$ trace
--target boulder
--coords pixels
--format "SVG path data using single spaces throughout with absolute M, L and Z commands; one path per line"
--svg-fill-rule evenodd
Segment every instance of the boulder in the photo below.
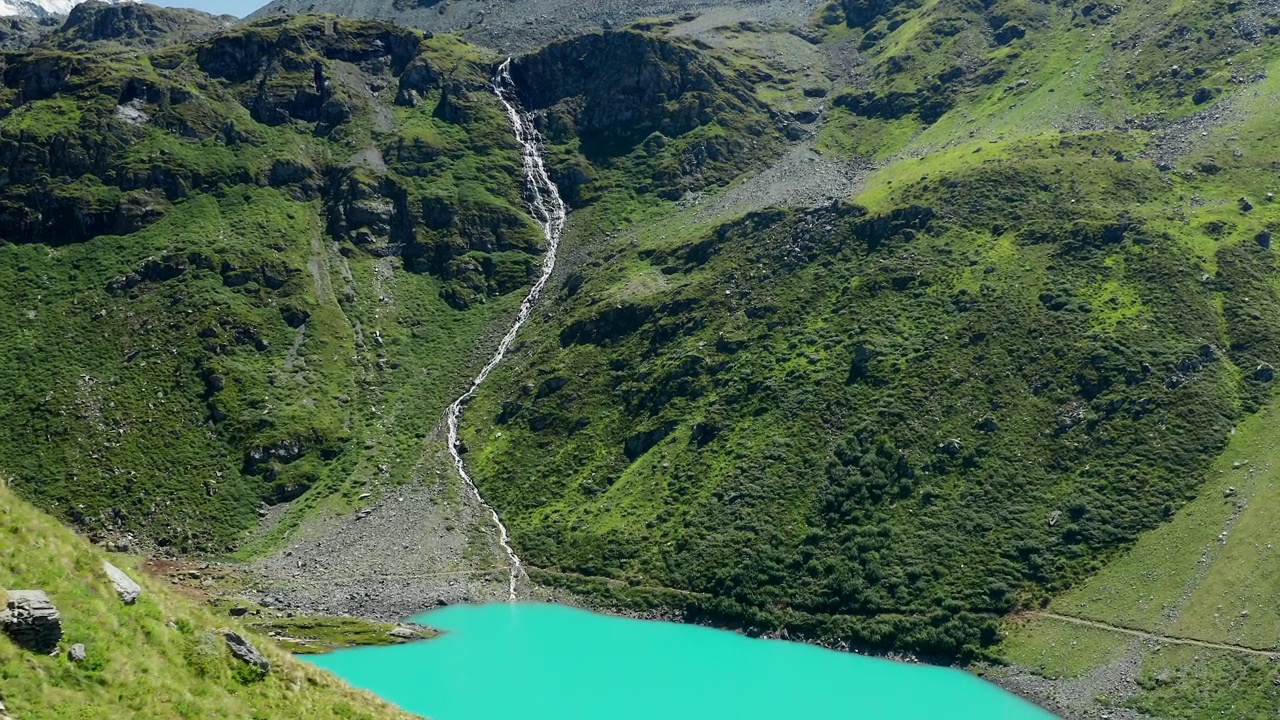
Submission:
M 51 653 L 55 651 L 63 635 L 60 613 L 45 592 L 38 590 L 13 590 L 8 592 L 4 609 L 0 611 L 0 628 L 18 645 L 32 651 L 44 653 Z
M 270 663 L 249 640 L 232 631 L 222 631 L 227 645 L 233 656 L 245 663 L 258 668 L 264 672 L 270 672 Z
M 962 448 L 962 442 L 957 438 L 951 438 L 937 445 L 937 449 L 940 453 L 945 454 L 951 457 L 955 457 L 959 455 Z
M 72 645 L 69 651 L 69 659 L 73 662 L 79 663 L 84 661 L 87 657 L 87 652 L 85 646 L 82 644 L 79 643 Z
M 1271 364 L 1265 362 L 1258 365 L 1253 374 L 1253 379 L 1263 382 L 1269 382 L 1274 379 L 1275 369 Z
M 403 625 L 399 625 L 388 632 L 388 636 L 400 640 L 409 641 L 422 639 L 423 635 L 418 629 Z
M 122 602 L 127 605 L 131 605 L 136 602 L 142 591 L 141 587 L 122 571 L 113 565 L 104 561 L 103 568 L 114 587 Z

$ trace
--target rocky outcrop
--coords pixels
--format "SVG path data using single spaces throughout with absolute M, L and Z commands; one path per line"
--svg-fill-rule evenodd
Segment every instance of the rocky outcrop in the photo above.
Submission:
M 28 17 L 10 16 L 0 18 L 0 50 L 19 50 L 28 47 L 39 40 L 48 33 L 56 29 L 57 25 L 56 21 Z
M 103 562 L 104 571 L 111 582 L 115 591 L 123 603 L 127 605 L 133 605 L 142 593 L 142 588 L 120 569 L 108 562 Z
M 37 590 L 9 590 L 4 609 L 0 611 L 0 629 L 22 648 L 41 653 L 51 653 L 56 649 L 63 635 L 60 613 L 45 592 Z
M 1262 382 L 1271 382 L 1275 376 L 1275 368 L 1270 364 L 1265 362 L 1258 365 L 1252 376 L 1254 380 Z
M 337 33 L 334 19 L 315 17 L 304 23 L 283 26 L 283 19 L 248 26 L 240 32 L 221 34 L 206 41 L 197 50 L 197 64 L 209 75 L 236 83 L 243 83 L 260 76 L 271 65 L 285 72 L 306 72 L 312 70 L 314 56 L 358 64 L 386 64 L 393 74 L 401 75 L 422 50 L 422 36 L 409 29 L 382 22 L 369 22 L 345 25 Z
M 247 639 L 235 632 L 227 630 L 223 632 L 227 646 L 233 656 L 242 662 L 259 670 L 264 673 L 268 673 L 271 667 L 270 663 L 260 651 Z
M 638 190 L 677 200 L 685 193 L 728 181 L 767 157 L 783 120 L 757 99 L 747 77 L 724 68 L 694 46 L 635 30 L 595 33 L 555 42 L 539 51 L 514 60 L 510 71 L 524 107 L 538 112 L 539 129 L 552 144 L 569 144 L 576 137 L 590 163 L 642 150 L 651 165 L 649 183 L 639 183 Z M 563 195 L 575 204 L 590 200 L 595 194 L 582 188 L 594 174 L 591 166 L 572 161 L 554 169 L 552 174 Z M 697 129 L 717 125 L 727 132 L 693 134 Z
M 850 27 L 861 28 L 865 29 L 871 26 L 884 16 L 898 4 L 889 0 L 841 0 L 840 7 L 844 12 L 846 24 Z M 913 3 L 901 3 L 910 7 Z
M 565 347 L 576 344 L 586 344 L 605 345 L 637 330 L 655 313 L 653 308 L 635 304 L 624 304 L 604 309 L 592 317 L 571 323 L 563 329 L 560 335 L 560 344 Z
M 92 0 L 78 4 L 72 9 L 62 27 L 45 41 L 63 49 L 84 49 L 107 41 L 131 46 L 156 47 L 197 39 L 234 26 L 238 19 L 229 15 L 218 16 L 194 10 L 161 7 L 138 3 L 112 4 Z
M 624 444 L 624 455 L 629 460 L 634 461 L 667 437 L 677 424 L 669 422 L 645 432 L 638 433 L 627 438 Z
M 554 43 L 541 51 L 515 60 L 510 71 L 526 108 L 566 115 L 580 136 L 611 141 L 633 143 L 658 130 L 668 137 L 677 137 L 715 120 L 717 115 L 733 110 L 761 107 L 744 81 L 723 71 L 693 48 L 639 32 L 626 31 L 587 35 Z M 553 140 L 569 126 L 555 124 L 554 118 L 546 129 Z
M 353 172 L 345 172 L 332 182 L 327 193 L 330 235 L 336 240 L 350 243 L 373 255 L 381 257 L 401 255 L 405 245 L 413 236 L 407 209 L 407 193 L 388 178 L 372 178 Z

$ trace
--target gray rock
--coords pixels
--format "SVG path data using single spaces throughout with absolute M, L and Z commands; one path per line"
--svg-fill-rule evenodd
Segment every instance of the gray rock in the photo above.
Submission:
M 414 628 L 401 625 L 396 627 L 387 633 L 390 637 L 402 640 L 417 640 L 423 637 L 422 633 L 418 630 Z
M 79 663 L 84 661 L 87 657 L 86 647 L 82 644 L 78 643 L 71 646 L 69 652 L 69 659 L 73 662 Z
M 961 441 L 957 438 L 951 438 L 937 445 L 937 450 L 941 453 L 954 457 L 959 456 L 962 446 Z
M 1253 379 L 1263 382 L 1269 382 L 1273 380 L 1275 375 L 1275 368 L 1268 363 L 1264 362 L 1257 366 L 1253 375 Z
M 131 605 L 136 602 L 142 591 L 141 587 L 122 571 L 113 565 L 104 561 L 103 568 L 120 598 L 127 605 Z
M 269 672 L 271 667 L 269 662 L 252 643 L 235 632 L 229 631 L 222 631 L 227 645 L 233 656 L 245 663 L 259 668 L 264 672 Z
M 18 645 L 32 651 L 44 653 L 54 653 L 63 635 L 60 613 L 43 590 L 12 590 L 7 592 L 7 601 L 4 609 L 0 611 L 0 628 Z

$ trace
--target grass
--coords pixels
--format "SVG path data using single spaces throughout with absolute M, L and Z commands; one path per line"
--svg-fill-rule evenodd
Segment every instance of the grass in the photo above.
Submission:
M 1005 637 L 993 652 L 1005 662 L 1015 664 L 1048 678 L 1075 678 L 1120 659 L 1132 641 L 1129 637 L 1105 630 L 1082 626 L 1051 618 L 1033 617 L 1009 623 L 1006 628 Z
M 249 622 L 250 627 L 262 634 L 270 634 L 280 646 L 293 654 L 317 654 L 345 648 L 390 645 L 402 642 L 387 634 L 397 627 L 392 623 L 378 623 L 356 618 L 332 617 L 288 617 Z M 435 634 L 429 631 L 423 633 L 424 638 L 431 638 Z
M 1051 607 L 1057 611 L 1103 622 L 1185 637 L 1264 648 L 1275 645 L 1275 610 L 1260 601 L 1271 586 L 1266 545 L 1271 537 L 1267 518 L 1277 512 L 1274 484 L 1272 429 L 1278 417 L 1275 405 L 1241 422 L 1195 499 L 1182 508 L 1172 522 L 1145 535 L 1133 548 L 1078 588 L 1057 599 Z M 1167 621 L 1171 613 L 1179 618 L 1173 623 Z
M 1131 707 L 1150 716 L 1175 719 L 1208 717 L 1213 716 L 1260 720 L 1274 716 L 1280 703 L 1274 684 L 1275 674 L 1273 664 L 1262 658 L 1247 658 L 1234 654 L 1194 648 L 1166 647 L 1154 653 L 1145 661 L 1138 681 L 1142 692 L 1128 703 Z
M 42 657 L 16 647 L 8 638 L 0 635 L 0 676 L 8 712 L 20 717 L 64 720 L 113 715 L 147 719 L 231 717 L 282 718 L 395 718 L 408 716 L 366 693 L 351 690 L 329 674 L 295 660 L 271 642 L 243 629 L 236 620 L 215 616 L 203 605 L 174 594 L 145 575 L 132 558 L 113 555 L 110 560 L 127 571 L 143 588 L 143 595 L 133 607 L 121 604 L 100 568 L 106 557 L 67 529 L 0 486 L 0 534 L 9 539 L 0 546 L 0 588 L 38 588 L 47 592 L 62 614 L 64 630 L 63 654 Z M 220 629 L 229 628 L 250 637 L 273 665 L 266 677 L 257 677 L 227 652 Z M 82 663 L 70 663 L 64 649 L 75 643 L 85 644 L 88 658 Z

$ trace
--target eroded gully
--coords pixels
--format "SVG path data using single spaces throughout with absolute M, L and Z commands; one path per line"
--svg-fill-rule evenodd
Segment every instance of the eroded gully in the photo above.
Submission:
M 493 80 L 494 91 L 505 109 L 521 149 L 525 199 L 533 216 L 542 228 L 546 241 L 546 247 L 540 275 L 523 301 L 513 322 L 488 361 L 473 379 L 469 388 L 448 407 L 446 414 L 449 451 L 464 485 L 476 501 L 488 512 L 499 534 L 499 542 L 510 563 L 509 586 L 509 600 L 517 600 L 517 581 L 524 573 L 522 562 L 512 546 L 508 530 L 495 509 L 486 502 L 467 470 L 459 449 L 459 421 L 461 410 L 475 395 L 482 383 L 502 361 L 522 326 L 528 319 L 537 300 L 554 271 L 559 243 L 566 219 L 566 207 L 548 173 L 540 149 L 540 139 L 529 118 L 518 110 L 510 70 L 510 57 L 499 66 Z

